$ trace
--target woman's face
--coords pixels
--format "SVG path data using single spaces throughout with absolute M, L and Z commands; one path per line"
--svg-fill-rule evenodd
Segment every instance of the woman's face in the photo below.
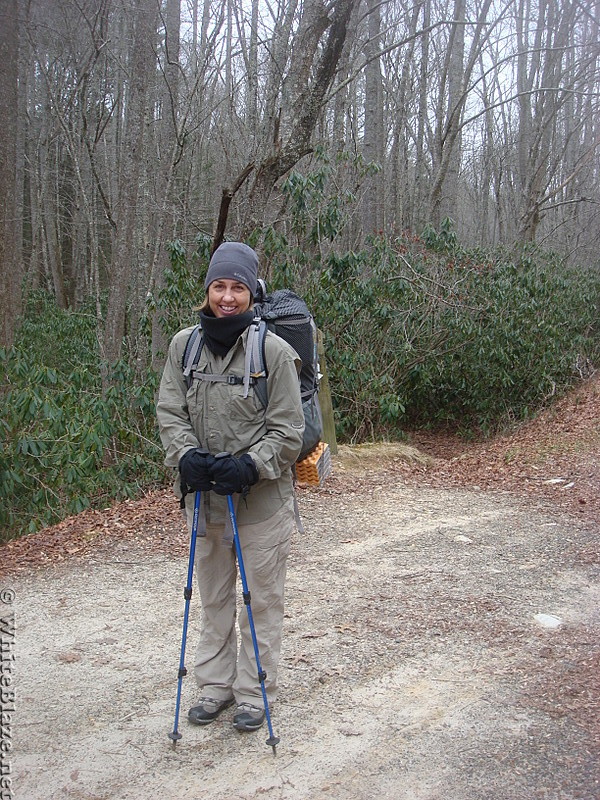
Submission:
M 249 309 L 251 301 L 251 294 L 249 289 L 244 284 L 234 280 L 226 279 L 219 279 L 212 282 L 208 289 L 208 301 L 209 307 L 215 317 L 219 318 L 233 316 L 244 312 Z

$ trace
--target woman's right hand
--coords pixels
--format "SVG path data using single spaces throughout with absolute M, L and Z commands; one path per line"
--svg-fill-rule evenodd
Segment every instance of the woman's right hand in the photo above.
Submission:
M 181 478 L 182 490 L 185 485 L 186 491 L 209 491 L 213 488 L 211 477 L 211 470 L 215 459 L 209 452 L 200 448 L 192 448 L 185 453 L 179 461 L 179 470 Z

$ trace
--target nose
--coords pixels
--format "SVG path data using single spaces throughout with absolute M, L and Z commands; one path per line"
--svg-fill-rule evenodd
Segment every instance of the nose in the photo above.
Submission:
M 228 300 L 233 301 L 234 299 L 233 291 L 230 287 L 226 287 L 224 292 L 223 295 L 223 301 Z

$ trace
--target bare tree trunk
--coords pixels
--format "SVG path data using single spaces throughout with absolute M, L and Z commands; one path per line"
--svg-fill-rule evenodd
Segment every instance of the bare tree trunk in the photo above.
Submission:
M 261 128 L 257 133 L 257 139 L 252 155 L 259 161 L 269 154 L 274 142 L 278 147 L 281 134 L 281 127 L 282 109 L 290 106 L 290 95 L 284 79 L 286 68 L 286 64 L 290 51 L 294 52 L 292 32 L 294 17 L 298 4 L 298 0 L 292 0 L 287 3 L 281 3 L 270 46 L 270 69 L 265 82 L 264 99 L 264 108 Z M 287 121 L 283 122 L 286 127 Z
M 540 15 L 537 21 L 536 50 L 533 60 L 534 66 L 528 69 L 527 62 L 519 61 L 519 114 L 521 146 L 519 160 L 522 195 L 518 237 L 522 241 L 534 241 L 542 218 L 547 189 L 556 170 L 550 168 L 553 148 L 554 128 L 560 110 L 571 96 L 573 72 L 566 76 L 563 66 L 566 51 L 570 42 L 576 6 L 559 0 L 540 0 Z M 519 21 L 520 44 L 525 44 L 528 24 L 521 15 Z M 537 77 L 540 84 L 533 109 L 531 90 Z M 543 49 L 540 31 L 544 32 L 547 37 Z
M 444 112 L 441 106 L 445 92 L 443 88 L 440 92 L 440 104 L 436 142 L 436 173 L 431 192 L 430 205 L 431 222 L 438 228 L 443 218 L 455 214 L 457 197 L 458 177 L 461 156 L 460 147 L 460 125 L 462 109 L 464 105 L 463 97 L 465 24 L 466 0 L 454 0 L 454 18 L 447 53 L 447 62 L 442 75 L 442 87 L 447 86 L 447 104 Z
M 42 244 L 44 253 L 44 261 L 49 279 L 52 285 L 56 302 L 59 308 L 66 309 L 68 305 L 60 251 L 60 246 L 57 228 L 59 212 L 59 201 L 55 189 L 58 167 L 58 160 L 55 153 L 55 157 L 50 164 L 45 159 L 40 159 L 39 180 L 40 189 L 39 202 L 41 221 Z
M 395 233 L 412 228 L 412 214 L 415 206 L 417 187 L 411 171 L 416 169 L 410 164 L 408 137 L 409 139 L 408 111 L 413 109 L 415 95 L 411 88 L 411 69 L 415 56 L 415 50 L 417 42 L 416 33 L 421 7 L 418 3 L 413 9 L 407 33 L 411 40 L 402 56 L 402 65 L 400 71 L 400 81 L 397 100 L 391 112 L 394 121 L 392 129 L 391 168 L 391 220 Z
M 250 133 L 251 139 L 254 143 L 256 139 L 258 128 L 258 20 L 259 0 L 252 0 L 250 32 L 249 59 L 248 80 L 246 108 L 247 122 Z
M 134 8 L 135 22 L 131 58 L 129 87 L 125 111 L 125 126 L 122 145 L 123 153 L 121 161 L 119 194 L 115 233 L 113 239 L 109 292 L 104 334 L 104 358 L 109 365 L 115 363 L 120 358 L 126 327 L 126 311 L 130 293 L 130 284 L 136 252 L 134 245 L 137 225 L 137 208 L 140 176 L 142 172 L 144 131 L 147 119 L 147 90 L 154 74 L 155 54 L 152 46 L 156 32 L 157 8 L 155 0 L 136 0 Z
M 21 278 L 22 270 L 18 237 L 17 208 L 17 144 L 19 111 L 18 94 L 19 28 L 17 0 L 5 0 L 0 11 L 0 105 L 2 109 L 2 130 L 0 134 L 0 193 L 2 197 L 2 214 L 0 218 L 0 306 L 2 310 L 0 328 L 0 346 L 6 347 L 12 345 L 21 306 Z
M 233 25 L 233 19 L 232 0 L 226 0 L 226 49 L 225 78 L 225 88 L 226 94 L 233 106 L 234 99 L 232 69 L 232 55 L 233 47 L 232 43 Z
M 167 0 L 165 16 L 165 43 L 164 70 L 162 92 L 162 117 L 158 132 L 160 161 L 158 167 L 155 205 L 158 210 L 152 229 L 153 243 L 149 275 L 144 276 L 146 291 L 157 292 L 164 284 L 164 274 L 169 265 L 165 243 L 174 237 L 176 226 L 175 199 L 175 172 L 181 153 L 179 125 L 180 107 L 179 89 L 180 83 L 180 28 L 181 0 Z M 152 324 L 151 359 L 158 368 L 157 356 L 166 349 L 166 340 L 155 313 Z
M 415 171 L 416 181 L 414 207 L 411 216 L 412 227 L 420 228 L 424 225 L 426 217 L 425 207 L 429 192 L 428 188 L 431 177 L 431 172 L 427 165 L 426 155 L 427 151 L 426 133 L 427 129 L 427 106 L 430 89 L 428 78 L 429 69 L 430 37 L 428 30 L 431 23 L 431 0 L 424 0 L 423 9 L 423 27 L 425 31 L 421 39 L 421 55 L 419 77 L 418 116 L 415 149 Z
M 208 31 L 210 23 L 210 0 L 204 0 L 203 4 L 202 21 L 200 35 L 200 52 L 204 60 L 206 57 L 206 53 L 208 37 Z
M 465 45 L 466 0 L 455 0 L 454 13 L 455 24 L 450 45 L 450 60 L 448 76 L 448 101 L 447 122 L 445 134 L 449 143 L 448 165 L 439 202 L 439 206 L 436 210 L 437 224 L 447 217 L 455 218 L 458 199 L 458 185 L 462 151 L 461 142 L 461 111 L 464 105 L 464 99 Z
M 250 233 L 263 225 L 271 194 L 278 179 L 284 175 L 304 156 L 311 152 L 311 138 L 318 121 L 325 96 L 333 81 L 346 36 L 350 15 L 359 0 L 339 0 L 333 8 L 331 16 L 327 18 L 325 6 L 319 2 L 308 3 L 300 26 L 306 35 L 298 39 L 294 60 L 290 69 L 289 92 L 297 100 L 292 106 L 294 110 L 287 140 L 282 146 L 278 147 L 258 165 L 249 194 L 246 213 L 242 225 L 242 236 L 247 237 Z M 316 35 L 328 21 L 328 34 L 317 61 L 313 64 L 320 42 L 321 34 Z M 307 83 L 312 67 L 314 76 L 312 83 Z M 306 17 L 309 9 L 311 17 Z
M 381 49 L 381 3 L 377 0 L 367 0 L 368 12 L 368 36 L 364 51 L 367 62 L 365 76 L 365 113 L 363 143 L 363 156 L 366 162 L 378 164 L 381 170 L 378 174 L 371 174 L 366 178 L 362 203 L 362 225 L 363 237 L 383 230 L 384 179 L 383 166 L 384 145 L 383 116 L 383 90 L 380 58 L 379 53 Z

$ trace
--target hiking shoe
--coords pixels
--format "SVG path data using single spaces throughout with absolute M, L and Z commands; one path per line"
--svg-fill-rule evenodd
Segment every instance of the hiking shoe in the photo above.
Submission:
M 265 713 L 264 709 L 248 703 L 242 703 L 237 706 L 233 720 L 233 724 L 236 729 L 240 731 L 251 731 L 259 729 L 263 725 L 265 718 Z
M 198 704 L 190 709 L 188 713 L 188 719 L 192 724 L 203 725 L 208 724 L 217 718 L 219 714 L 233 703 L 233 697 L 226 700 L 218 700 L 207 697 L 201 697 Z

